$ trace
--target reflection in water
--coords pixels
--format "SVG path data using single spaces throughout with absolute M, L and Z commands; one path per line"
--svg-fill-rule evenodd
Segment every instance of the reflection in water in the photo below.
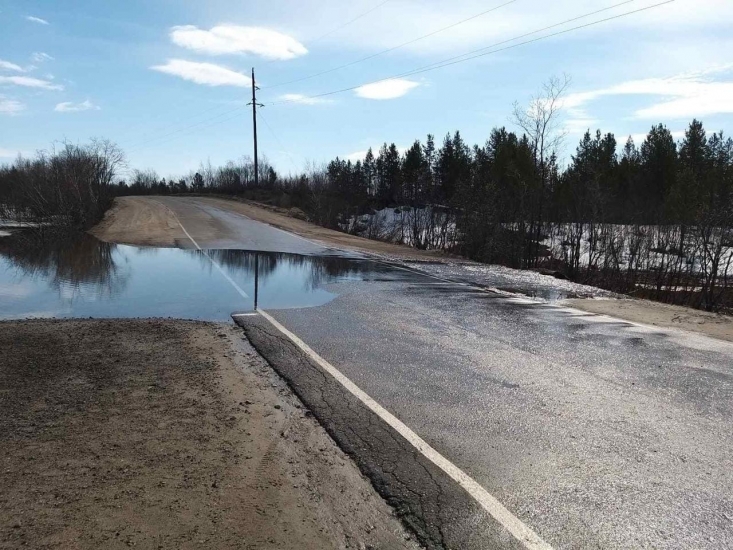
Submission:
M 34 231 L 25 231 L 6 238 L 0 238 L 0 255 L 22 274 L 22 278 L 43 278 L 54 288 L 67 294 L 83 287 L 94 289 L 99 296 L 112 296 L 124 291 L 126 276 L 120 272 L 113 258 L 114 245 L 102 242 L 87 233 L 78 233 L 42 238 Z
M 196 256 L 205 264 L 210 264 L 207 255 L 221 266 L 226 267 L 248 279 L 253 278 L 255 270 L 255 257 L 258 256 L 258 271 L 260 283 L 265 284 L 271 277 L 284 271 L 293 274 L 300 274 L 293 277 L 292 284 L 301 284 L 304 290 L 314 290 L 330 283 L 348 279 L 362 280 L 364 275 L 387 270 L 378 264 L 335 256 L 308 256 L 275 252 L 259 252 L 225 249 L 222 250 L 192 251 L 185 251 Z
M 255 262 L 259 263 L 259 308 L 274 309 L 318 306 L 335 299 L 333 283 L 371 278 L 378 273 L 382 276 L 390 269 L 368 261 L 330 256 L 326 257 L 234 250 L 210 250 L 205 252 L 175 249 L 143 248 L 103 243 L 85 233 L 72 239 L 41 241 L 28 235 L 0 238 L 0 318 L 47 317 L 169 317 L 215 320 L 227 320 L 232 312 L 250 311 L 254 308 Z M 235 282 L 249 296 L 241 296 L 226 278 Z M 220 265 L 226 276 L 213 266 L 209 257 Z

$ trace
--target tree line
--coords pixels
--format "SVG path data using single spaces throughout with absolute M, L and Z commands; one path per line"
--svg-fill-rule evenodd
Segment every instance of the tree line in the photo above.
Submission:
M 329 225 L 341 225 L 366 235 L 381 234 L 374 227 L 374 216 L 358 216 L 366 209 L 398 208 L 400 219 L 381 235 L 422 248 L 444 248 L 476 260 L 522 268 L 549 267 L 574 280 L 709 309 L 731 306 L 730 283 L 733 247 L 733 141 L 721 132 L 708 135 L 701 122 L 693 119 L 679 144 L 665 125 L 654 125 L 639 147 L 630 136 L 620 151 L 614 134 L 586 131 L 565 169 L 561 169 L 554 151 L 544 155 L 536 138 L 497 127 L 483 145 L 468 146 L 458 132 L 445 136 L 439 148 L 430 134 L 424 143 L 417 141 L 401 156 L 394 144 L 383 146 L 375 156 L 370 149 L 362 161 L 332 160 L 325 169 L 328 200 L 320 199 L 322 219 Z
M 58 149 L 38 152 L 33 159 L 20 157 L 9 165 L 0 165 L 0 219 L 32 223 L 43 229 L 60 227 L 86 229 L 98 222 L 111 204 L 117 189 L 119 172 L 124 165 L 124 155 L 120 149 L 108 140 L 92 140 L 89 144 L 81 145 L 65 143 Z

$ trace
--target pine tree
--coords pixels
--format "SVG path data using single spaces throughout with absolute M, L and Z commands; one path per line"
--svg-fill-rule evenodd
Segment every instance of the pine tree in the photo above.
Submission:
M 640 150 L 642 181 L 643 186 L 640 190 L 645 211 L 652 219 L 646 223 L 653 221 L 657 223 L 663 221 L 662 215 L 665 199 L 674 185 L 677 173 L 678 156 L 676 144 L 671 133 L 663 124 L 652 127 Z
M 420 141 L 416 140 L 410 148 L 406 151 L 403 163 L 402 177 L 405 195 L 405 199 L 414 204 L 425 199 L 426 192 L 428 165 Z
M 364 178 L 366 187 L 366 191 L 368 195 L 373 196 L 376 194 L 376 163 L 371 146 L 367 152 L 364 160 L 363 167 Z

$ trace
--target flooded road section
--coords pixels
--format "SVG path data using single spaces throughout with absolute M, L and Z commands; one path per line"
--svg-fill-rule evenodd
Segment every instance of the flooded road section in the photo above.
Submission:
M 234 250 L 210 250 L 204 251 L 161 248 L 146 248 L 105 243 L 89 235 L 80 235 L 72 240 L 43 242 L 17 236 L 0 239 L 0 319 L 92 317 L 99 318 L 130 317 L 162 317 L 222 321 L 229 321 L 231 313 L 251 311 L 254 306 L 256 264 L 258 275 L 258 306 L 267 309 L 312 307 L 328 303 L 336 297 L 332 284 L 389 276 L 389 267 L 366 260 L 333 256 L 305 256 L 296 254 Z M 247 297 L 241 296 L 211 260 L 244 291 Z

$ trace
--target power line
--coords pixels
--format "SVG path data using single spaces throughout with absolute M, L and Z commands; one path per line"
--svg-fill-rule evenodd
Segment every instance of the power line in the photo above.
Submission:
M 509 0 L 509 1 L 442 28 L 408 41 L 367 56 L 342 65 L 300 78 L 263 87 L 263 89 L 269 89 L 282 86 L 307 80 L 346 68 L 365 61 L 375 58 L 384 54 L 401 48 L 455 27 L 472 20 L 492 12 L 517 1 L 518 0 Z
M 151 137 L 159 132 L 166 130 L 179 124 L 178 121 L 177 123 L 167 124 L 161 126 L 154 130 L 151 130 L 142 134 L 139 134 L 130 142 L 137 143 L 139 139 L 144 139 Z M 197 113 L 196 114 L 197 117 L 210 112 L 226 107 L 226 105 L 218 104 Z M 125 134 L 134 128 L 140 126 L 139 121 L 124 127 L 123 128 L 120 133 Z M 166 113 L 161 110 L 156 114 L 146 119 L 146 123 L 149 123 L 153 120 L 158 119 Z
M 627 0 L 614 5 L 579 16 L 515 37 L 475 50 L 422 67 L 416 70 L 371 82 L 376 83 L 392 78 L 396 78 L 440 68 L 445 63 L 482 51 L 563 25 L 584 18 L 633 2 L 635 0 Z M 318 73 L 299 79 L 270 86 L 262 87 L 266 89 L 271 88 L 312 78 L 335 71 L 348 66 L 373 58 L 436 34 L 443 31 L 496 10 L 517 0 L 512 0 L 465 19 L 412 40 L 341 66 Z M 163 139 L 180 131 L 184 131 L 191 126 L 187 126 L 171 133 L 153 137 L 149 140 L 134 144 L 132 149 Z M 319 97 L 352 90 L 362 85 L 318 95 L 313 97 Z M 225 115 L 233 111 L 228 111 L 213 118 L 200 121 L 196 126 Z M 198 114 L 203 114 L 221 108 L 221 106 L 215 106 Z M 383 2 L 361 15 L 362 17 L 387 2 Z M 152 132 L 152 134 L 176 125 L 175 124 L 162 127 Z M 273 103 L 273 105 L 294 102 L 294 100 L 285 100 Z
M 498 45 L 517 40 L 544 31 L 627 4 L 634 0 L 627 0 L 609 7 L 569 19 L 565 21 L 482 48 L 410 71 L 358 85 L 306 97 L 305 99 L 313 99 L 353 90 L 362 86 L 381 82 L 396 78 L 422 73 L 459 63 L 535 42 L 620 18 L 672 3 L 676 0 L 669 0 L 645 7 L 581 25 L 501 48 L 483 52 Z M 171 139 L 176 139 L 175 135 L 181 132 L 190 133 L 190 129 L 199 127 L 207 122 L 212 121 L 230 113 L 242 109 L 239 107 L 214 117 L 175 131 L 165 136 L 150 140 L 137 146 L 133 152 L 142 146 L 169 136 L 175 136 Z M 203 126 L 204 128 L 232 120 L 239 115 L 235 116 Z M 283 100 L 269 105 L 278 105 L 296 102 L 296 100 Z M 268 125 L 269 131 L 273 130 Z
M 354 90 L 364 86 L 422 73 L 434 70 L 514 48 L 571 32 L 648 10 L 674 2 L 677 0 L 669 0 L 649 6 L 567 29 L 501 48 L 482 53 L 474 54 L 503 43 L 510 42 L 550 28 L 556 27 L 578 19 L 628 3 L 634 0 L 627 0 L 626 2 L 574 18 L 539 30 L 470 52 L 403 73 L 360 84 L 315 95 L 302 97 L 295 100 L 284 100 L 272 103 L 270 105 L 278 105 L 302 101 L 306 99 L 313 99 Z
M 310 42 L 309 41 L 309 45 L 314 44 L 326 37 L 342 29 L 365 16 L 371 13 L 385 4 L 391 0 L 384 0 L 384 1 L 346 22 L 335 28 L 334 28 Z M 275 62 L 275 60 L 271 60 L 262 64 L 261 66 L 268 66 Z
M 514 37 L 456 56 L 421 67 L 415 71 L 421 71 L 426 68 L 441 65 L 447 62 L 456 60 L 481 52 L 492 49 L 492 48 L 549 30 L 601 13 L 612 10 L 621 6 L 634 2 L 636 0 L 624 0 L 622 2 L 557 23 Z M 660 5 L 660 4 L 654 6 L 650 6 L 637 10 L 582 25 L 556 33 L 551 34 L 532 41 L 528 41 L 521 44 L 516 44 L 515 46 L 522 45 L 568 32 L 614 19 L 622 17 Z M 405 74 L 412 74 L 413 70 Z M 494 53 L 493 51 L 488 53 Z
M 137 151 L 151 143 L 161 144 L 172 140 L 167 138 L 173 137 L 174 140 L 176 135 L 182 132 L 186 133 L 181 135 L 189 134 L 191 129 L 196 129 L 205 128 L 231 120 L 239 116 L 238 111 L 244 110 L 244 106 L 236 108 L 213 117 L 174 131 L 170 133 L 136 145 L 128 153 Z M 234 112 L 238 113 L 234 116 L 221 120 L 219 120 L 211 125 L 211 122 Z
M 376 10 L 391 0 L 384 0 L 382 2 L 350 20 L 339 26 L 329 31 L 310 42 L 311 44 L 315 43 L 332 34 L 342 29 Z
M 347 26 L 374 11 L 391 0 L 384 0 L 382 2 L 348 21 L 315 39 L 312 43 L 314 43 L 331 34 Z M 148 136 L 167 129 L 176 125 L 177 124 L 169 124 L 147 133 Z M 221 106 L 215 106 L 198 113 L 198 115 L 204 114 L 221 108 Z M 123 133 L 128 131 L 136 125 L 132 125 L 124 128 Z M 166 137 L 167 135 L 151 138 L 152 141 Z M 142 145 L 136 143 L 132 148 L 136 148 Z M 162 115 L 160 114 L 154 116 L 154 118 L 158 118 Z M 266 66 L 272 61 L 265 63 Z M 145 138 L 146 134 L 141 137 Z
M 291 164 L 293 167 L 297 175 L 298 169 L 288 149 L 285 147 L 272 128 L 265 117 L 263 115 L 260 111 L 260 117 L 271 134 L 275 140 L 289 159 Z

